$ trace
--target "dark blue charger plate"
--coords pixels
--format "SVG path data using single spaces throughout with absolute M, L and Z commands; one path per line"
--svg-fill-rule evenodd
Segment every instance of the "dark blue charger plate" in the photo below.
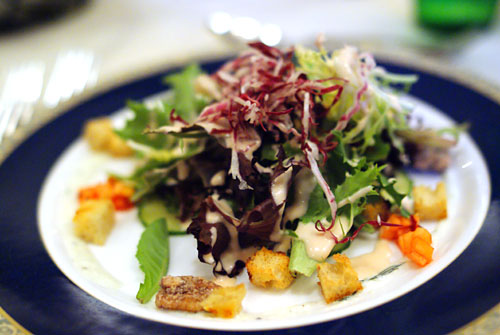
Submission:
M 41 241 L 37 227 L 37 199 L 42 183 L 52 165 L 65 148 L 79 136 L 83 122 L 90 118 L 111 113 L 122 108 L 126 99 L 140 99 L 166 89 L 161 80 L 166 73 L 159 73 L 107 91 L 71 109 L 40 129 L 21 144 L 0 167 L 0 306 L 13 318 L 30 331 L 37 334 L 197 334 L 214 332 L 177 327 L 141 319 L 115 309 L 93 298 L 76 286 L 62 274 L 48 256 Z M 400 298 L 376 308 L 344 319 L 299 328 L 270 332 L 278 334 L 444 334 L 459 328 L 476 318 L 500 302 L 500 184 L 498 144 L 500 127 L 500 98 L 494 100 L 471 88 L 423 70 L 390 64 L 380 64 L 392 71 L 400 73 L 416 73 L 421 77 L 410 93 L 441 109 L 458 122 L 469 121 L 472 125 L 470 133 L 485 155 L 492 177 L 492 202 L 485 222 L 476 238 L 460 257 L 432 280 Z M 211 62 L 202 66 L 210 73 L 220 66 L 222 62 Z

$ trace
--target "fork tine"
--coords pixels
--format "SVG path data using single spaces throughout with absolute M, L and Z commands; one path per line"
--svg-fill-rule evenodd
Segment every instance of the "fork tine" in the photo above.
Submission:
M 3 141 L 7 127 L 8 127 L 9 121 L 11 117 L 13 110 L 12 106 L 5 106 L 2 110 L 0 122 L 0 143 Z
M 43 63 L 39 62 L 28 62 L 11 69 L 8 74 L 0 98 L 0 108 L 3 112 L 0 116 L 0 143 L 6 138 L 14 134 L 17 128 L 22 125 L 26 125 L 32 118 L 34 111 L 34 106 L 39 99 L 43 88 L 43 78 L 45 67 Z
M 25 109 L 22 114 L 21 116 L 20 123 L 21 125 L 25 125 L 29 123 L 29 120 L 30 122 L 32 118 L 35 110 L 33 104 L 27 104 L 25 107 Z
M 15 104 L 12 110 L 11 116 L 5 130 L 5 137 L 9 137 L 9 136 L 13 135 L 19 124 L 19 122 L 24 112 L 26 104 L 21 102 Z

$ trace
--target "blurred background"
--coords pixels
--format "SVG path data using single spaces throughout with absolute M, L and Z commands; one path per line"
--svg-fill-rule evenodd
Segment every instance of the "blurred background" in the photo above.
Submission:
M 500 86 L 500 27 L 497 0 L 312 0 L 307 1 L 287 0 L 241 2 L 224 0 L 217 1 L 121 0 L 0 0 L 0 140 L 4 143 L 15 139 L 18 132 L 38 118 L 49 118 L 54 112 L 92 92 L 119 84 L 138 76 L 144 76 L 172 65 L 233 54 L 244 47 L 245 39 L 260 39 L 269 45 L 313 44 L 319 33 L 324 33 L 327 47 L 341 46 L 346 43 L 355 45 L 369 51 L 416 57 L 427 57 L 447 64 L 469 76 L 481 78 L 494 85 Z
M 214 1 L 130 0 L 0 0 L 0 159 L 27 133 L 69 106 L 103 89 L 180 64 L 231 55 L 244 48 L 245 40 L 259 39 L 270 45 L 287 46 L 293 44 L 312 45 L 319 33 L 324 33 L 327 48 L 351 43 L 369 51 L 414 59 L 429 59 L 447 66 L 448 71 L 459 71 L 491 88 L 500 87 L 500 11 L 496 0 L 310 0 L 306 2 L 295 0 Z M 494 324 L 500 329 L 500 308 L 497 307 Z

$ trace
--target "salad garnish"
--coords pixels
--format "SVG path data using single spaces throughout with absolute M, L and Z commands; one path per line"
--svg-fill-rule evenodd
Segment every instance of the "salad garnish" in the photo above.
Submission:
M 132 188 L 128 200 L 139 207 L 140 221 L 147 227 L 138 246 L 137 257 L 147 277 L 137 296 L 142 303 L 148 301 L 159 287 L 159 280 L 168 269 L 168 241 L 167 236 L 188 233 L 196 239 L 199 261 L 212 265 L 215 276 L 236 277 L 245 267 L 247 260 L 261 250 L 288 255 L 281 262 L 294 275 L 311 276 L 320 266 L 324 280 L 337 268 L 353 275 L 349 260 L 339 256 L 338 267 L 322 266 L 327 258 L 348 248 L 361 231 L 372 233 L 380 229 L 382 238 L 395 241 L 405 255 L 422 267 L 432 260 L 433 247 L 430 233 L 419 225 L 418 215 L 404 200 L 411 196 L 412 182 L 402 168 L 409 164 L 419 168 L 443 171 L 449 163 L 448 150 L 456 144 L 461 126 L 452 129 L 436 130 L 410 128 L 408 121 L 413 108 L 400 99 L 419 78 L 410 74 L 393 74 L 378 66 L 372 56 L 349 46 L 329 53 L 320 44 L 318 51 L 299 47 L 282 50 L 252 42 L 249 49 L 235 59 L 224 64 L 213 74 L 206 74 L 196 65 L 189 66 L 181 72 L 167 77 L 165 81 L 172 89 L 165 101 L 146 104 L 130 101 L 128 105 L 133 115 L 117 133 L 131 147 L 142 162 L 131 176 L 121 178 L 120 183 Z M 442 205 L 443 186 L 436 191 L 421 189 L 420 194 L 435 196 Z M 429 218 L 442 218 L 446 213 L 446 198 L 443 209 L 430 213 Z M 350 295 L 362 287 L 355 277 Z
M 406 123 L 412 108 L 400 102 L 399 95 L 418 79 L 413 75 L 396 75 L 379 68 L 370 54 L 358 52 L 354 47 L 348 47 L 329 53 L 321 47 L 319 51 L 299 47 L 283 51 L 258 43 L 250 43 L 250 49 L 209 76 L 194 66 L 166 79 L 173 87 L 173 98 L 152 108 L 136 103 L 129 104 L 136 116 L 119 133 L 146 161 L 130 179 L 136 186 L 135 201 L 141 201 L 148 193 L 175 194 L 180 201 L 180 221 L 191 222 L 187 231 L 197 239 L 200 261 L 214 265 L 214 274 L 236 276 L 242 270 L 246 259 L 260 247 L 288 251 L 291 239 L 305 239 L 299 235 L 289 237 L 298 225 L 307 225 L 333 240 L 332 247 L 353 240 L 361 230 L 392 224 L 381 220 L 365 220 L 363 211 L 367 204 L 381 201 L 388 202 L 393 210 L 408 216 L 409 212 L 401 203 L 411 190 L 395 187 L 394 171 L 408 161 L 405 145 L 419 136 Z M 305 177 L 311 185 L 309 192 L 298 193 L 295 188 Z M 297 202 L 305 205 L 298 211 Z

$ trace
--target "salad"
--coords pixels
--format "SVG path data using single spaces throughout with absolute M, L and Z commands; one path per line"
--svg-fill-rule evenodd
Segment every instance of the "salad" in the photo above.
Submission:
M 331 256 L 348 248 L 360 232 L 373 233 L 380 231 L 380 237 L 396 241 L 405 255 L 421 267 L 432 261 L 431 235 L 419 225 L 418 211 L 407 201 L 413 190 L 412 182 L 402 168 L 406 166 L 443 171 L 449 162 L 448 149 L 454 145 L 459 129 L 411 129 L 408 124 L 412 107 L 399 99 L 417 80 L 416 76 L 389 73 L 377 65 L 372 55 L 348 46 L 330 53 L 320 46 L 318 51 L 299 47 L 283 51 L 258 43 L 251 43 L 249 50 L 225 64 L 215 74 L 206 74 L 196 65 L 187 66 L 182 72 L 166 77 L 165 82 L 173 89 L 167 99 L 153 106 L 131 101 L 128 105 L 133 114 L 124 127 L 115 131 L 142 162 L 131 176 L 113 176 L 108 184 L 81 190 L 80 199 L 98 198 L 103 194 L 110 195 L 114 205 L 126 209 L 137 205 L 140 220 L 146 227 L 138 246 L 137 257 L 146 276 L 136 297 L 142 302 L 148 301 L 158 291 L 161 279 L 168 270 L 168 239 L 177 234 L 190 234 L 196 239 L 199 260 L 212 266 L 214 275 L 233 278 L 241 274 L 249 260 L 261 249 L 287 255 L 288 271 L 293 276 L 311 276 Z M 446 202 L 444 211 L 428 218 L 438 219 L 446 216 Z M 451 133 L 456 138 L 443 137 L 444 132 Z

